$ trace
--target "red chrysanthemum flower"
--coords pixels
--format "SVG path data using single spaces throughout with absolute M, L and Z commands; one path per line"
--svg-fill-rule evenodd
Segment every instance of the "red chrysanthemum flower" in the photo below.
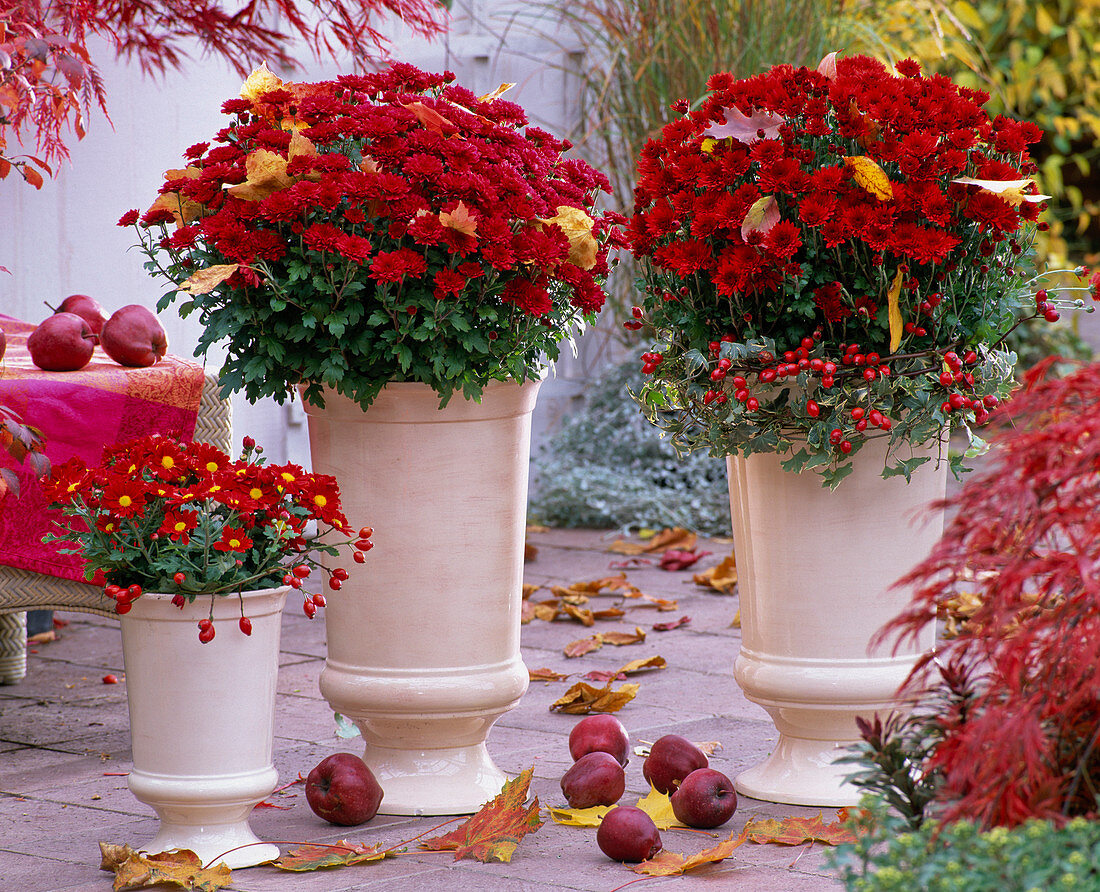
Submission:
M 223 552 L 246 552 L 253 546 L 253 540 L 248 536 L 243 528 L 237 528 L 227 525 L 222 530 L 220 539 L 212 545 L 214 549 Z

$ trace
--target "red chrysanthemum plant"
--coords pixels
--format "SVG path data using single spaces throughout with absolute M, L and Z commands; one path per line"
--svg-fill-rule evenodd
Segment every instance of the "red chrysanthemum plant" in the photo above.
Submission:
M 618 241 L 621 218 L 595 210 L 596 197 L 609 189 L 606 178 L 581 160 L 564 157 L 570 144 L 528 124 L 522 108 L 500 97 L 508 85 L 481 98 L 455 83 L 453 74 L 430 74 L 398 62 L 380 73 L 316 83 L 285 83 L 263 67 L 249 76 L 239 97 L 222 106 L 233 119 L 213 140 L 187 149 L 185 168 L 169 171 L 158 200 L 144 214 L 132 210 L 118 222 L 136 225 L 152 272 L 172 283 L 160 310 L 182 296 L 181 315 L 197 312 L 204 325 L 198 354 L 219 343 L 227 350 L 221 378 L 225 391 L 242 390 L 251 401 L 270 395 L 280 402 L 303 384 L 308 402 L 323 403 L 322 386 L 332 387 L 366 407 L 389 380 L 431 384 L 444 404 L 456 390 L 473 399 L 490 380 L 524 381 L 539 377 L 567 339 L 602 308 L 609 245 Z
M 706 448 L 718 454 L 773 452 L 788 455 L 784 468 L 819 472 L 834 487 L 851 470 L 851 459 L 870 438 L 889 438 L 890 452 L 883 475 L 908 474 L 928 457 L 911 457 L 906 446 L 937 442 L 946 428 L 980 424 L 1010 389 L 1014 360 L 1003 339 L 1023 318 L 1041 316 L 1053 322 L 1062 308 L 1084 304 L 1065 289 L 1043 291 L 1030 263 L 1033 224 L 1044 205 L 1031 180 L 1037 169 L 1027 150 L 1042 135 L 1036 126 L 985 113 L 985 93 L 957 86 L 943 76 L 923 77 L 915 61 L 899 62 L 896 75 L 871 58 L 829 55 L 816 70 L 780 65 L 747 80 L 716 73 L 708 83 L 709 94 L 695 110 L 680 102 L 683 117 L 670 123 L 641 152 L 634 214 L 627 235 L 643 267 L 644 297 L 627 327 L 653 326 L 658 343 L 642 355 L 642 371 L 652 376 L 639 396 L 646 413 L 683 450 Z
M 342 512 L 337 481 L 331 476 L 307 472 L 294 464 L 267 465 L 261 457 L 262 449 L 246 436 L 241 457 L 235 460 L 211 445 L 153 435 L 105 448 L 100 464 L 91 467 L 76 457 L 55 468 L 45 485 L 46 496 L 61 513 L 58 525 L 62 532 L 47 539 L 66 543 L 59 551 L 84 557 L 86 578 L 101 583 L 117 614 L 126 614 L 143 591 L 171 594 L 179 608 L 200 596 L 219 597 L 238 597 L 243 592 L 287 584 L 304 593 L 303 611 L 311 618 L 325 603 L 325 594 L 305 592 L 304 581 L 315 568 L 326 574 L 329 589 L 339 590 L 349 574 L 340 567 L 330 570 L 319 563 L 319 554 L 337 555 L 340 548 L 351 547 L 359 564 L 372 546 L 370 527 L 353 532 Z M 199 639 L 208 642 L 215 633 L 209 620 L 201 621 Z M 250 635 L 251 623 L 242 613 L 240 629 Z

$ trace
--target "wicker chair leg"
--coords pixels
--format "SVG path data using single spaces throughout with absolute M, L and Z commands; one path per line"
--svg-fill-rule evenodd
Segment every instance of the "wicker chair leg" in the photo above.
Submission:
M 23 611 L 14 613 L 0 614 L 0 684 L 13 684 L 22 680 L 26 674 L 26 615 Z

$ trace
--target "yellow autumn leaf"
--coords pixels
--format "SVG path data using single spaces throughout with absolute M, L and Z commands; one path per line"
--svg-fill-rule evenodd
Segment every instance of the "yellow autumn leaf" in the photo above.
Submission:
M 1052 196 L 1039 194 L 1025 194 L 1022 190 L 1034 182 L 1031 178 L 1002 181 L 978 179 L 970 177 L 960 177 L 952 180 L 953 183 L 976 186 L 983 191 L 998 195 L 999 197 L 1017 207 L 1025 201 L 1035 203 L 1047 200 Z
M 287 159 L 275 152 L 265 149 L 256 149 L 248 155 L 245 162 L 246 182 L 227 187 L 227 191 L 231 196 L 248 201 L 259 201 L 275 193 L 292 185 L 294 181 L 287 173 Z
M 892 284 L 888 297 L 888 318 L 890 334 L 890 343 L 889 350 L 893 354 L 897 349 L 901 341 L 903 332 L 903 319 L 900 308 L 899 300 L 905 275 L 903 271 L 899 269 Z
M 851 172 L 856 184 L 880 200 L 887 200 L 893 197 L 892 185 L 887 175 L 877 163 L 867 156 L 845 156 L 843 160 Z
M 498 87 L 489 93 L 483 95 L 477 98 L 481 102 L 488 102 L 496 99 L 512 88 L 517 85 L 514 83 L 501 83 Z
M 738 577 L 735 560 L 735 552 L 728 555 L 719 564 L 700 573 L 693 574 L 693 582 L 697 585 L 712 589 L 723 594 L 731 594 L 737 586 Z
M 216 287 L 231 277 L 239 268 L 241 264 L 222 264 L 209 267 L 196 271 L 179 287 L 178 291 L 194 295 L 210 293 Z
M 742 238 L 747 241 L 750 234 L 756 232 L 765 234 L 780 221 L 780 212 L 774 195 L 767 195 L 755 201 L 748 210 L 742 223 L 741 230 Z
M 202 204 L 198 203 L 176 191 L 160 194 L 155 202 L 149 208 L 146 213 L 162 208 L 167 210 L 173 215 L 177 228 L 188 224 L 202 217 L 204 208 Z M 189 166 L 184 169 L 171 169 L 165 172 L 164 177 L 165 181 L 184 179 L 196 179 L 201 176 L 202 170 L 195 166 Z
M 673 827 L 683 827 L 687 826 L 677 819 L 672 808 L 670 795 L 659 792 L 651 786 L 649 793 L 635 804 L 650 816 L 659 830 L 666 830 Z
M 594 806 L 583 809 L 559 808 L 550 806 L 548 810 L 553 821 L 566 826 L 585 827 L 598 827 L 606 813 L 616 806 Z
M 558 711 L 569 714 L 613 713 L 618 711 L 635 697 L 640 687 L 638 683 L 628 683 L 612 690 L 610 683 L 600 688 L 596 688 L 583 682 L 578 682 L 548 708 L 552 711 Z
M 587 271 L 595 266 L 598 248 L 598 244 L 591 232 L 595 221 L 581 209 L 568 206 L 558 206 L 556 216 L 549 218 L 539 218 L 542 224 L 555 225 L 566 235 L 570 245 L 568 262 Z
M 243 98 L 253 103 L 257 102 L 265 93 L 279 89 L 283 86 L 283 81 L 266 67 L 266 62 L 262 62 L 260 67 L 253 70 L 243 83 L 239 95 Z

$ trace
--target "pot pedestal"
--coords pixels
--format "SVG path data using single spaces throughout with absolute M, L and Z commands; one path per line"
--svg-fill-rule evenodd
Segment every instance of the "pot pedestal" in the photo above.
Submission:
M 895 651 L 893 640 L 871 649 L 873 635 L 908 605 L 912 590 L 892 585 L 928 554 L 943 532 L 943 512 L 927 510 L 930 503 L 945 495 L 947 462 L 937 460 L 938 448 L 929 452 L 933 460 L 917 468 L 908 484 L 903 476 L 882 479 L 886 445 L 872 440 L 857 455 L 853 472 L 833 491 L 823 488 L 817 474 L 783 472 L 779 455 L 767 454 L 727 458 L 742 625 L 742 644 L 733 672 L 746 697 L 766 709 L 780 736 L 768 758 L 738 775 L 734 783 L 740 794 L 767 801 L 812 806 L 850 806 L 858 803 L 861 792 L 845 780 L 857 767 L 834 762 L 860 739 L 855 718 L 903 708 L 894 696 L 916 662 L 934 644 L 934 629 Z
M 344 512 L 351 523 L 372 525 L 374 547 L 361 567 L 333 558 L 329 566 L 345 565 L 351 576 L 326 607 L 328 656 L 319 687 L 333 709 L 355 723 L 364 737 L 364 758 L 384 790 L 380 813 L 395 815 L 443 815 L 472 813 L 499 793 L 506 776 L 490 759 L 485 742 L 494 721 L 518 704 L 528 685 L 528 672 L 520 657 L 520 621 L 531 415 L 539 386 L 537 381 L 524 384 L 496 383 L 486 386 L 480 405 L 456 394 L 443 410 L 433 389 L 418 383 L 389 383 L 366 412 L 353 402 L 326 390 L 324 409 L 307 404 L 313 470 L 339 478 Z
M 135 797 L 153 809 L 161 821 L 158 833 L 140 849 L 153 854 L 178 848 L 193 850 L 205 864 L 216 858 L 234 869 L 259 864 L 280 857 L 278 846 L 261 842 L 248 825 L 253 807 L 273 792 L 279 779 L 273 764 L 274 715 L 282 609 L 287 587 L 243 593 L 244 614 L 252 620 L 252 636 L 240 633 L 241 602 L 235 597 L 216 597 L 213 615 L 215 638 L 206 645 L 198 641 L 197 621 L 209 615 L 209 596 L 200 596 L 181 610 L 173 605 L 169 594 L 145 593 L 134 602 L 130 612 L 120 617 L 134 765 L 127 782 Z

